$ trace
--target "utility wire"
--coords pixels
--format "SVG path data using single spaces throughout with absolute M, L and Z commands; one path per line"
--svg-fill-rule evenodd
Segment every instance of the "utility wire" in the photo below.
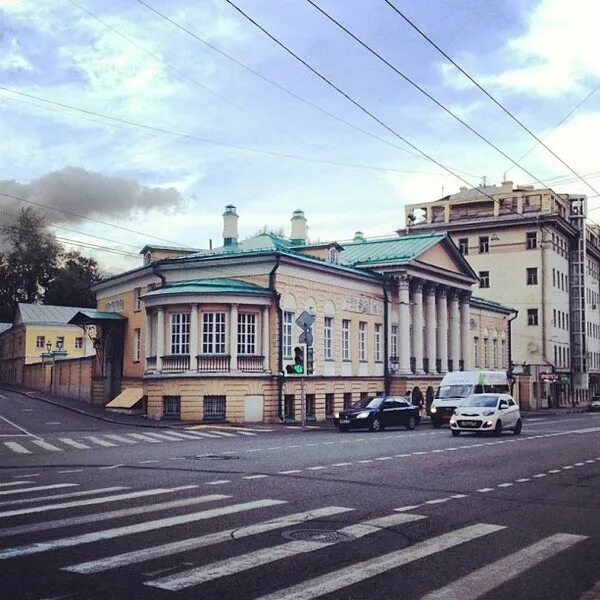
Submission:
M 130 257 L 140 258 L 139 254 L 134 253 L 120 250 L 116 249 L 112 249 L 105 246 L 96 245 L 79 240 L 75 240 L 68 238 L 63 238 L 55 235 L 55 239 L 63 243 L 71 244 L 77 246 L 109 253 Z
M 487 197 L 497 203 L 499 201 L 479 187 L 473 186 L 470 182 L 411 142 L 383 121 L 359 102 L 343 90 L 292 50 L 254 19 L 246 13 L 231 0 L 223 0 L 226 2 L 240 14 L 295 59 L 305 66 L 310 71 L 354 105 L 388 131 L 426 158 L 468 186 L 480 192 L 483 196 Z
M 298 101 L 314 109 L 328 117 L 369 137 L 410 155 L 423 159 L 422 154 L 413 152 L 356 125 L 340 117 L 292 91 L 254 69 L 206 40 L 196 33 L 149 4 L 143 0 L 135 0 L 141 5 L 145 7 L 157 16 L 185 33 L 204 45 L 240 67 Z M 480 177 L 462 170 L 453 168 L 454 171 L 473 177 Z
M 555 193 L 551 188 L 518 162 L 456 114 L 395 66 L 386 59 L 379 53 L 364 42 L 342 24 L 323 9 L 312 0 L 305 0 L 319 12 L 343 31 L 365 49 L 391 69 L 395 73 L 425 96 L 440 108 L 460 123 L 480 139 L 495 150 L 545 188 L 549 189 Z M 231 0 L 224 0 L 232 5 Z
M 286 153 L 229 143 L 202 137 L 133 121 L 126 119 L 100 113 L 44 98 L 2 86 L 0 86 L 1 90 L 43 102 L 53 106 L 57 106 L 88 115 L 101 117 L 109 121 L 124 125 L 135 127 L 147 131 L 152 131 L 189 140 L 197 141 L 208 144 L 270 156 L 302 161 L 369 170 L 380 172 L 403 173 L 421 173 L 420 171 L 396 169 L 363 164 L 323 159 L 294 154 Z
M 457 63 L 413 22 L 389 0 L 384 0 L 398 15 L 440 53 L 453 65 L 472 83 L 497 106 L 516 123 L 532 137 L 536 140 L 537 144 L 542 146 L 556 159 L 591 190 L 596 194 L 600 193 L 577 172 L 549 147 L 528 127 L 500 102 L 493 96 L 477 81 Z M 306 0 L 316 8 L 325 14 L 312 0 Z
M 38 202 L 3 192 L 0 192 L 0 196 L 9 198 L 43 208 L 64 214 L 76 217 L 80 219 L 108 226 L 131 233 L 147 237 L 179 246 L 184 247 L 178 242 L 174 242 L 170 240 L 151 235 L 147 233 L 131 229 L 121 226 L 113 224 L 100 220 L 78 214 L 73 212 L 60 209 Z

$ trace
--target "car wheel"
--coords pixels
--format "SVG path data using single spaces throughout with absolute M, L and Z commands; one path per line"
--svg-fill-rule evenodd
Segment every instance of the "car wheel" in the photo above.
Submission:
M 371 423 L 370 427 L 370 431 L 379 432 L 379 431 L 383 431 L 384 427 L 382 422 L 381 421 L 378 417 L 375 417 Z
M 502 434 L 502 431 L 503 429 L 501 420 L 498 420 L 496 423 L 494 430 L 494 434 L 497 438 L 498 437 Z
M 451 432 L 454 437 L 458 437 L 459 436 L 461 432 L 458 430 L 452 430 Z
M 406 425 L 405 426 L 407 430 L 413 430 L 415 429 L 417 424 L 416 419 L 414 416 L 410 416 L 407 421 Z
M 520 435 L 522 428 L 522 423 L 521 419 L 517 419 L 519 420 L 517 421 L 514 429 L 514 435 Z
M 433 420 L 432 418 L 432 426 L 437 429 L 441 427 L 442 425 L 442 421 L 438 420 Z

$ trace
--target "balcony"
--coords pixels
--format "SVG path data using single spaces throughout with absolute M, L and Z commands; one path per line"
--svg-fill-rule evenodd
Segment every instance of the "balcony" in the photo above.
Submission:
M 264 371 L 264 357 L 257 355 L 238 355 L 237 360 L 237 367 L 239 371 L 246 372 L 260 372 Z
M 230 372 L 230 365 L 231 357 L 228 355 L 197 355 L 198 372 Z
M 146 373 L 179 374 L 190 374 L 199 373 L 203 374 L 241 372 L 246 373 L 265 373 L 265 358 L 261 355 L 237 355 L 237 361 L 232 359 L 230 355 L 212 354 L 204 354 L 198 355 L 192 359 L 187 355 L 168 355 L 162 357 L 162 369 L 157 372 L 157 357 L 151 356 L 146 359 Z
M 171 355 L 167 356 L 162 356 L 162 373 L 182 373 L 190 370 L 190 355 Z

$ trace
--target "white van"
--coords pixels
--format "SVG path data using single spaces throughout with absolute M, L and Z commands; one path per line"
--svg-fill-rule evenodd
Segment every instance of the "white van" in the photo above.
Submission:
M 447 373 L 444 377 L 438 389 L 430 410 L 431 414 L 431 421 L 434 428 L 439 428 L 445 422 L 449 422 L 454 411 L 461 402 L 471 394 L 488 393 L 510 394 L 510 387 L 506 373 L 502 371 L 456 371 Z

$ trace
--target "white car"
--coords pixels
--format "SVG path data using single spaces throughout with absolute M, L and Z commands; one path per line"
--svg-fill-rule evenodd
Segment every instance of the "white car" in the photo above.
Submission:
M 484 393 L 470 395 L 456 409 L 450 420 L 450 425 L 453 436 L 458 436 L 462 432 L 490 432 L 497 436 L 501 435 L 502 431 L 506 429 L 511 430 L 517 435 L 521 434 L 522 422 L 519 407 L 509 394 Z
M 594 396 L 591 401 L 589 408 L 590 411 L 600 411 L 600 396 Z

